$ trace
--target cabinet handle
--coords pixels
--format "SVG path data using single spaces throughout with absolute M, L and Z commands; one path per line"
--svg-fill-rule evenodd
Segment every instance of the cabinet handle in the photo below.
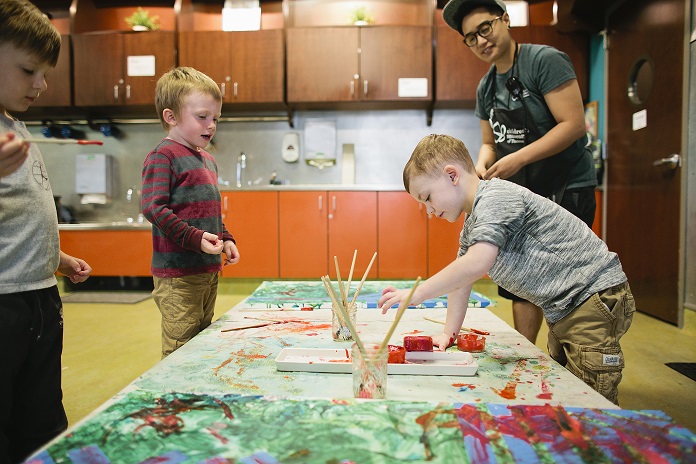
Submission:
M 238 84 L 236 81 L 233 85 L 234 93 L 233 91 L 234 97 L 236 97 L 238 96 Z
M 337 201 L 336 196 L 332 196 L 332 208 L 334 212 L 336 212 L 337 206 Z
M 225 84 L 224 82 L 220 84 L 221 88 L 221 93 L 224 98 L 226 91 L 226 82 Z
M 324 196 L 320 195 L 318 197 L 318 207 L 319 211 L 322 211 L 323 209 L 323 197 Z
M 351 98 L 353 98 L 355 94 L 355 85 L 354 81 L 351 81 L 350 84 L 350 94 Z
M 119 95 L 118 85 L 114 85 L 114 99 L 118 101 Z
M 130 85 L 126 85 L 126 98 L 129 99 L 131 98 L 131 93 L 130 91 L 131 87 Z
M 368 95 L 368 80 L 364 80 L 363 85 L 363 89 L 364 97 L 367 97 Z
M 229 197 L 225 196 L 223 198 L 223 208 L 225 212 L 228 210 L 228 198 Z

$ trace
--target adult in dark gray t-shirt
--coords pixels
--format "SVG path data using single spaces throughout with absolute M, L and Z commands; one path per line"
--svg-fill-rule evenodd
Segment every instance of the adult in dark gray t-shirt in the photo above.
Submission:
M 443 17 L 448 25 L 463 35 L 465 44 L 479 59 L 492 65 L 489 71 L 480 82 L 477 91 L 476 115 L 480 118 L 482 143 L 475 169 L 481 179 L 502 178 L 521 185 L 540 195 L 550 198 L 591 226 L 593 221 L 596 207 L 594 192 L 596 177 L 592 155 L 586 147 L 586 137 L 583 102 L 573 66 L 567 55 L 549 46 L 517 43 L 509 33 L 510 21 L 503 0 L 452 0 L 443 8 Z M 498 294 L 512 300 L 514 326 L 517 330 L 534 343 L 543 319 L 541 309 L 529 301 L 501 286 Z

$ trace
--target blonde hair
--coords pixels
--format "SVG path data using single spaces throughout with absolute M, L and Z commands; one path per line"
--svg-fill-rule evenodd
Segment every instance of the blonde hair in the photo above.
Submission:
M 419 142 L 405 166 L 403 172 L 403 181 L 406 191 L 410 193 L 410 179 L 415 176 L 420 175 L 425 175 L 436 176 L 443 167 L 447 164 L 459 164 L 469 173 L 475 174 L 475 168 L 469 152 L 463 142 L 453 137 L 446 135 L 431 134 L 425 137 Z
M 198 92 L 208 95 L 222 103 L 222 94 L 216 82 L 205 74 L 191 67 L 175 67 L 161 76 L 156 85 L 155 94 L 155 104 L 161 124 L 165 130 L 169 131 L 169 124 L 164 120 L 163 111 L 168 108 L 174 113 L 175 117 L 179 117 L 186 99 L 191 93 Z
M 10 43 L 16 47 L 36 56 L 54 68 L 57 63 L 61 46 L 61 37 L 54 25 L 50 22 L 49 18 L 30 2 L 26 0 L 0 0 L 0 44 Z

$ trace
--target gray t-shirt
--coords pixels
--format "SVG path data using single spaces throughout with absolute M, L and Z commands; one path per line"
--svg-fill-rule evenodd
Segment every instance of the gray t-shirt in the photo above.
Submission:
M 582 221 L 555 203 L 511 182 L 498 179 L 480 182 L 471 213 L 466 219 L 460 238 L 460 249 L 457 256 L 462 256 L 475 242 L 489 242 L 499 247 L 499 253 L 488 275 L 498 284 L 516 295 L 541 307 L 548 322 L 555 323 L 571 312 L 585 300 L 593 294 L 627 281 L 616 253 L 609 251 L 605 243 Z
M 0 178 L 0 294 L 7 294 L 47 288 L 58 284 L 54 275 L 59 263 L 59 239 L 57 215 L 51 188 L 41 154 L 36 144 L 31 144 L 28 157 L 20 168 L 8 176 Z M 23 122 L 11 119 L 0 113 L 0 133 L 15 132 L 19 137 L 26 138 L 30 136 Z
M 479 83 L 477 90 L 477 101 L 475 113 L 480 119 L 488 120 L 495 96 L 495 108 L 513 109 L 522 108 L 521 100 L 513 100 L 505 84 L 513 74 L 520 80 L 524 88 L 529 91 L 529 95 L 525 100 L 530 116 L 543 136 L 558 124 L 545 102 L 544 95 L 568 81 L 576 78 L 572 63 L 566 54 L 550 46 L 533 44 L 520 44 L 518 56 L 515 67 L 504 74 L 497 74 L 494 65 Z M 569 147 L 558 154 L 572 164 L 568 175 L 567 188 L 593 187 L 597 184 L 593 158 L 590 150 L 586 146 L 587 141 L 584 135 Z M 492 80 L 496 79 L 494 96 Z

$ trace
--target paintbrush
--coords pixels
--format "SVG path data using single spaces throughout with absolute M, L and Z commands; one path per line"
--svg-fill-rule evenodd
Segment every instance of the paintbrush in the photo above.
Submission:
M 377 357 L 387 347 L 388 343 L 396 328 L 403 314 L 408 307 L 410 303 L 412 297 L 421 279 L 420 275 L 416 280 L 407 297 L 407 298 L 402 301 L 399 307 L 394 321 L 383 341 L 379 348 L 375 354 Z
M 346 303 L 348 298 L 348 294 L 350 291 L 350 287 L 356 259 L 357 253 L 357 248 L 354 252 L 354 253 L 350 270 L 345 291 L 345 295 Z
M 481 335 L 491 335 L 489 334 L 491 333 L 486 331 L 462 326 L 459 331 L 466 331 Z M 424 320 L 444 325 L 445 321 L 434 319 L 427 317 L 424 316 Z
M 67 139 L 59 139 L 47 138 L 43 139 L 37 138 L 26 138 L 22 141 L 33 143 L 52 144 L 67 144 L 90 145 L 103 145 L 103 141 L 93 140 Z
M 339 267 L 338 263 L 337 256 L 334 256 L 335 265 L 337 277 L 337 281 L 339 286 L 340 299 L 343 304 L 344 308 L 347 304 L 347 295 L 345 289 L 341 280 Z
M 239 327 L 230 328 L 226 329 L 222 329 L 221 332 L 225 332 L 236 331 L 247 329 L 263 327 L 271 325 L 283 323 L 285 321 L 275 321 L 273 322 L 264 322 L 245 326 Z
M 356 291 L 351 301 L 351 305 L 355 302 L 362 287 L 368 275 L 372 265 L 377 255 L 377 252 L 375 252 L 370 262 Z

